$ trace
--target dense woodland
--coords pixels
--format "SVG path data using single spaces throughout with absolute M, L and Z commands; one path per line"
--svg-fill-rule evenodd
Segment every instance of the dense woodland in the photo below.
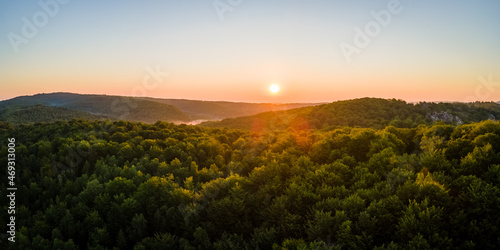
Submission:
M 442 121 L 448 124 L 462 124 L 500 118 L 500 104 L 492 102 L 460 103 L 429 103 L 423 102 L 412 104 L 398 99 L 361 98 L 350 100 L 341 101 L 315 106 L 276 112 L 266 112 L 251 116 L 230 118 L 219 121 L 204 122 L 202 126 L 213 127 L 223 127 L 247 130 L 257 126 L 266 128 L 271 130 L 302 127 L 315 129 L 332 130 L 340 126 L 351 126 L 382 129 L 388 126 L 392 126 L 404 128 L 413 128 L 423 124 L 431 125 L 437 121 Z
M 16 124 L 45 122 L 53 122 L 61 120 L 69 121 L 74 119 L 93 120 L 99 119 L 122 120 L 149 123 L 154 123 L 158 121 L 165 121 L 175 123 L 193 123 L 202 120 L 218 120 L 231 117 L 254 115 L 263 112 L 297 108 L 315 105 L 317 104 L 310 103 L 272 104 L 213 101 L 204 101 L 177 99 L 168 99 L 154 98 L 79 94 L 58 92 L 60 93 L 37 94 L 30 96 L 21 96 L 0 102 L 0 121 Z
M 89 113 L 58 107 L 51 107 L 39 104 L 32 106 L 28 106 L 0 108 L 0 121 L 7 122 L 13 124 L 35 123 L 46 122 L 52 122 L 62 120 L 84 119 L 85 120 L 99 120 L 106 119 L 107 117 L 95 115 Z
M 162 99 L 118 96 L 96 95 L 85 95 L 69 93 L 53 93 L 28 96 L 22 96 L 0 102 L 0 121 L 11 123 L 15 125 L 30 123 L 65 121 L 70 121 L 74 119 L 91 120 L 99 120 L 108 119 L 113 121 L 122 120 L 152 124 L 158 121 L 177 123 L 197 124 L 202 121 L 207 121 L 201 126 L 212 127 L 223 127 L 248 130 L 257 127 L 264 127 L 271 131 L 291 127 L 306 126 L 311 129 L 332 130 L 340 126 L 352 126 L 382 129 L 388 126 L 414 128 L 421 124 L 431 125 L 436 121 L 443 121 L 449 124 L 462 124 L 492 119 L 498 119 L 500 115 L 500 103 L 490 102 L 460 103 L 408 103 L 402 100 L 373 98 L 364 98 L 340 101 L 326 104 L 312 103 L 301 103 L 279 104 L 226 102 L 173 99 Z
M 171 124 L 164 122 L 149 124 L 120 121 L 94 121 L 75 120 L 13 126 L 0 122 L 0 161 L 6 166 L 7 138 L 16 138 L 17 232 L 15 244 L 8 244 L 3 235 L 0 249 L 430 249 L 494 249 L 500 247 L 500 123 L 490 120 L 472 124 L 452 125 L 441 122 L 430 125 L 423 124 L 409 128 L 390 126 L 379 128 L 338 127 L 320 130 L 298 124 L 287 130 L 255 127 L 247 131 Z M 1 171 L 1 190 L 6 190 L 7 171 Z M 7 196 L 1 195 L 1 204 L 6 212 Z M 0 218 L 0 224 L 8 224 L 5 211 Z
M 61 120 L 68 120 L 77 119 L 92 120 L 105 118 L 113 120 L 125 120 L 138 122 L 153 123 L 159 120 L 174 121 L 190 121 L 190 117 L 176 107 L 161 103 L 131 97 L 117 96 L 93 95 L 81 95 L 65 93 L 56 93 L 52 94 L 41 94 L 33 96 L 23 96 L 0 102 L 0 121 L 9 122 L 15 124 L 45 122 L 51 122 Z

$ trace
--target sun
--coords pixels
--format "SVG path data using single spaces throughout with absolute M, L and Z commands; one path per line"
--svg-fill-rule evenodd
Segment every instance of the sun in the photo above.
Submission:
M 274 94 L 278 93 L 280 90 L 280 86 L 276 84 L 272 84 L 269 88 L 269 91 Z

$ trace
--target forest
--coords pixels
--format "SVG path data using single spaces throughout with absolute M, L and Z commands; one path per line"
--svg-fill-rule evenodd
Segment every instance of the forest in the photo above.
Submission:
M 52 122 L 63 120 L 69 121 L 74 119 L 93 120 L 123 120 L 147 123 L 154 123 L 158 121 L 163 121 L 175 123 L 192 123 L 201 120 L 217 120 L 234 117 L 253 115 L 263 112 L 290 109 L 318 105 L 313 103 L 289 103 L 285 104 L 253 103 L 218 101 L 204 101 L 180 99 L 172 99 L 107 95 L 98 95 L 57 92 L 55 93 L 47 93 L 25 96 L 19 96 L 11 99 L 0 101 L 0 121 L 11 123 L 15 125 L 25 123 Z
M 359 99 L 346 100 L 308 107 L 271 112 L 264 112 L 250 116 L 231 117 L 220 121 L 211 121 L 203 123 L 202 126 L 211 127 L 223 127 L 248 130 L 257 125 L 273 130 L 278 129 L 285 129 L 292 127 L 305 126 L 312 129 L 332 130 L 340 126 L 359 127 L 382 129 L 389 125 L 402 128 L 413 128 L 422 124 L 431 125 L 438 120 L 450 124 L 461 124 L 493 119 L 500 117 L 500 104 L 493 102 L 455 103 L 448 103 L 444 102 L 434 103 L 421 102 L 417 103 L 408 103 L 404 100 L 373 98 L 357 98 Z
M 437 122 L 416 124 L 420 116 L 408 114 L 401 122 L 408 121 L 409 125 L 382 122 L 360 126 L 337 125 L 326 117 L 317 120 L 329 126 L 316 127 L 306 120 L 287 120 L 288 130 L 278 126 L 255 126 L 247 130 L 180 125 L 163 122 L 149 123 L 102 120 L 76 120 L 14 125 L 0 121 L 0 163 L 7 165 L 8 138 L 15 138 L 17 198 L 16 205 L 16 242 L 7 242 L 4 229 L 0 249 L 496 249 L 500 244 L 500 123 L 492 120 L 460 124 Z M 2 194 L 0 224 L 6 225 L 8 197 Z M 7 189 L 7 170 L 0 174 L 2 192 Z

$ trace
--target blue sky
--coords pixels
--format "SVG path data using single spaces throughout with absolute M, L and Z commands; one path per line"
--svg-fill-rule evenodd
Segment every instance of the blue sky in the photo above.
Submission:
M 62 91 L 84 93 L 128 95 L 145 95 L 154 97 L 258 102 L 320 102 L 369 96 L 387 98 L 399 98 L 411 101 L 462 101 L 469 96 L 478 100 L 500 100 L 500 86 L 481 89 L 478 78 L 492 75 L 495 82 L 500 82 L 500 1 L 430 1 L 400 0 L 401 14 L 391 14 L 390 23 L 371 38 L 368 45 L 348 59 L 341 49 L 341 43 L 353 45 L 357 27 L 363 31 L 368 23 L 376 21 L 371 13 L 387 10 L 389 1 L 270 0 L 243 0 L 220 18 L 213 1 L 135 1 L 129 0 L 91 1 L 73 0 L 63 5 L 58 3 L 59 9 L 27 42 L 13 46 L 9 33 L 23 37 L 23 16 L 32 22 L 35 17 L 44 11 L 38 1 L 3 1 L 0 13 L 0 78 L 2 88 L 0 99 L 7 99 L 20 95 Z M 148 75 L 148 67 L 161 69 L 169 75 L 153 87 L 144 88 L 144 77 Z M 280 84 L 282 91 L 272 96 L 266 88 L 273 83 Z M 221 4 L 231 5 L 225 0 L 219 0 Z

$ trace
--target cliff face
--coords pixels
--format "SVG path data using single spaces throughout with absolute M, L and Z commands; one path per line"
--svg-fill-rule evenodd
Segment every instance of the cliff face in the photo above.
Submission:
M 433 122 L 438 121 L 442 121 L 446 123 L 450 123 L 463 124 L 463 122 L 461 118 L 457 116 L 451 114 L 445 111 L 440 111 L 442 112 L 432 112 L 427 114 L 426 117 L 428 119 L 432 120 Z

